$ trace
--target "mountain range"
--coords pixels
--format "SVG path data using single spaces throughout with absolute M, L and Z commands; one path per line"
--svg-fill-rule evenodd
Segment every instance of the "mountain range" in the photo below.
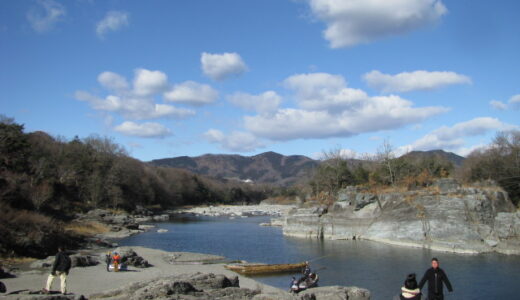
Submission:
M 207 154 L 195 157 L 184 156 L 160 159 L 150 161 L 149 164 L 162 167 L 170 167 L 188 170 L 195 173 L 220 179 L 237 180 L 248 182 L 272 184 L 283 186 L 288 186 L 306 179 L 310 176 L 312 170 L 321 163 L 319 160 L 315 160 L 303 155 L 295 155 L 285 156 L 275 152 L 266 152 L 252 156 L 248 156 L 221 154 Z M 446 159 L 452 162 L 456 166 L 460 166 L 465 158 L 452 153 L 441 150 L 433 150 L 431 151 L 414 151 L 404 155 L 411 159 L 420 159 L 428 157 L 433 157 L 437 159 Z

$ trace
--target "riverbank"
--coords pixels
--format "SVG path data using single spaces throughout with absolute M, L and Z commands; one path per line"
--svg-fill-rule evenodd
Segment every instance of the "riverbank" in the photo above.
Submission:
M 223 263 L 211 264 L 203 264 L 203 262 L 216 257 L 210 255 L 191 253 L 176 253 L 142 247 L 131 247 L 140 256 L 147 260 L 151 267 L 145 268 L 128 267 L 128 271 L 114 272 L 107 272 L 103 257 L 106 250 L 100 250 L 89 252 L 83 251 L 99 259 L 99 264 L 93 266 L 72 268 L 68 278 L 68 291 L 77 295 L 85 295 L 88 299 L 91 294 L 104 292 L 119 288 L 134 282 L 140 282 L 156 278 L 186 274 L 207 273 L 222 274 L 228 277 L 238 276 L 241 287 L 252 289 L 260 289 L 264 292 L 273 293 L 280 293 L 284 291 L 258 282 L 225 269 Z M 2 279 L 10 292 L 24 290 L 39 290 L 44 287 L 50 268 L 31 268 L 27 265 L 21 268 L 25 270 L 16 274 L 15 278 Z M 183 257 L 173 265 L 170 259 L 176 255 Z
M 107 272 L 103 260 L 105 251 L 101 250 L 88 252 L 89 256 L 97 258 L 99 264 L 92 266 L 72 268 L 68 276 L 67 289 L 71 294 L 58 299 L 78 299 L 82 296 L 88 299 L 142 299 L 151 297 L 155 299 L 170 298 L 175 294 L 182 296 L 178 299 L 251 299 L 257 300 L 278 299 L 296 300 L 308 294 L 314 294 L 316 299 L 327 299 L 341 295 L 351 297 L 344 299 L 370 300 L 370 291 L 361 288 L 336 286 L 311 289 L 297 296 L 292 295 L 286 291 L 264 284 L 252 279 L 235 273 L 224 268 L 225 263 L 208 263 L 225 259 L 211 255 L 183 252 L 170 252 L 142 247 L 131 247 L 132 250 L 149 263 L 149 267 L 141 268 L 129 266 L 126 271 L 114 272 Z M 16 273 L 16 277 L 2 280 L 7 287 L 7 295 L 1 298 L 10 299 L 53 299 L 54 295 L 50 296 L 42 295 L 38 293 L 44 286 L 49 272 L 49 267 L 35 269 L 26 264 L 24 271 Z M 127 246 L 117 250 L 121 252 L 131 251 Z M 58 290 L 58 280 L 56 280 L 53 290 Z M 181 297 L 187 294 L 187 298 Z

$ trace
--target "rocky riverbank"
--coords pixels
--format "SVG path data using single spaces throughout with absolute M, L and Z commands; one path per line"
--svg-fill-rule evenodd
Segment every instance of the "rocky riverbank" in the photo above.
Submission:
M 26 270 L 17 272 L 16 277 L 3 280 L 9 290 L 4 299 L 128 299 L 132 300 L 159 299 L 251 299 L 259 300 L 276 299 L 294 300 L 299 299 L 342 299 L 367 300 L 371 298 L 368 290 L 355 287 L 323 287 L 308 290 L 295 296 L 290 294 L 286 291 L 262 284 L 247 277 L 238 275 L 224 268 L 224 263 L 206 263 L 211 260 L 215 261 L 216 257 L 209 255 L 188 253 L 169 252 L 141 247 L 125 248 L 117 249 L 122 253 L 131 254 L 140 258 L 148 263 L 148 267 L 129 265 L 128 270 L 115 273 L 106 271 L 104 261 L 104 253 L 101 251 L 89 253 L 91 259 L 98 263 L 86 266 L 75 265 L 70 272 L 68 282 L 68 290 L 73 294 L 67 295 L 43 295 L 40 291 L 44 284 L 49 272 L 48 266 L 40 265 L 28 265 Z
M 298 237 L 353 240 L 362 239 L 377 241 L 396 245 L 427 248 L 435 250 L 463 253 L 474 253 L 497 252 L 507 254 L 520 254 L 520 213 L 508 198 L 504 191 L 495 186 L 481 187 L 464 187 L 451 179 L 438 180 L 431 188 L 414 191 L 381 193 L 377 194 L 350 187 L 340 192 L 337 201 L 330 207 L 301 208 L 290 212 L 283 222 L 283 231 L 285 235 Z
M 283 205 L 262 204 L 258 205 L 249 205 L 245 206 L 235 205 L 208 206 L 202 207 L 194 207 L 175 210 L 174 213 L 185 214 L 190 214 L 198 216 L 227 217 L 245 217 L 266 215 L 269 216 L 284 216 L 296 206 L 292 205 Z

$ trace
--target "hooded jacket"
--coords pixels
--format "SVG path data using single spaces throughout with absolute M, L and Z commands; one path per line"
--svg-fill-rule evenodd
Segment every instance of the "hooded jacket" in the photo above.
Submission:
M 422 279 L 419 283 L 419 289 L 421 289 L 428 280 L 428 295 L 443 295 L 443 283 L 446 283 L 447 288 L 450 292 L 454 291 L 447 276 L 444 271 L 440 268 L 435 269 L 432 267 L 427 270 L 424 275 Z

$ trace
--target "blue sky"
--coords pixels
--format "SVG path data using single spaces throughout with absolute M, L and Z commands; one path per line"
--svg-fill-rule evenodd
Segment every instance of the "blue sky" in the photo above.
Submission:
M 414 150 L 442 149 L 463 155 L 490 142 L 498 131 L 518 129 L 520 105 L 520 2 L 512 0 L 493 2 L 478 0 L 254 0 L 100 1 L 78 0 L 0 0 L 0 113 L 24 124 L 27 131 L 40 130 L 69 139 L 94 134 L 111 137 L 138 159 L 147 160 L 184 155 L 195 156 L 207 153 L 235 153 L 253 155 L 266 151 L 317 157 L 322 151 L 340 147 L 348 154 L 374 153 L 386 139 L 399 153 Z

